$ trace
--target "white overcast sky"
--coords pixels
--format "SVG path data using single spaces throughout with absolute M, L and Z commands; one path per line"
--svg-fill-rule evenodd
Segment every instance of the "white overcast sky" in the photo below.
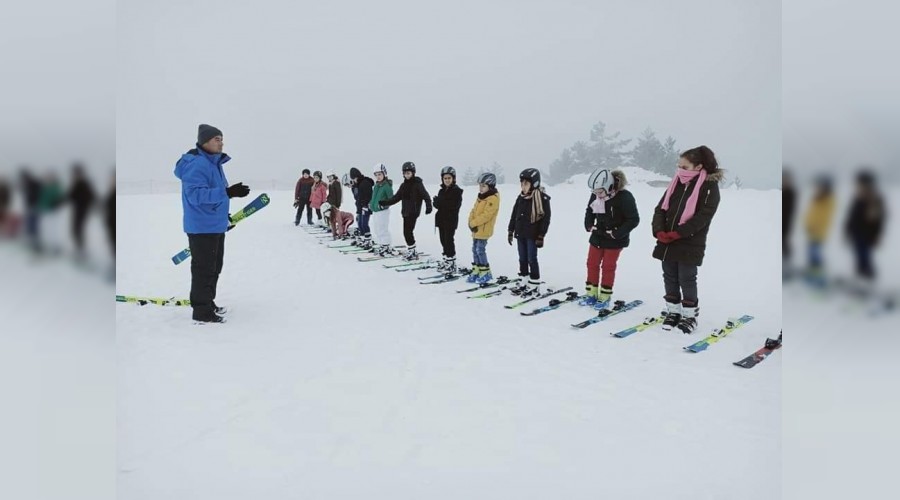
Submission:
M 675 135 L 681 150 L 704 143 L 717 151 L 723 166 L 752 186 L 776 186 L 781 180 L 781 3 L 776 1 L 453 1 L 304 2 L 290 1 L 126 1 L 118 2 L 117 91 L 117 173 L 119 180 L 172 179 L 172 168 L 179 155 L 194 145 L 197 124 L 204 121 L 223 129 L 227 151 L 235 158 L 228 168 L 229 180 L 295 177 L 303 167 L 343 172 L 354 166 L 368 170 L 375 162 L 385 162 L 396 176 L 403 161 L 414 160 L 425 177 L 447 164 L 462 168 L 500 162 L 509 174 L 526 167 L 545 168 L 564 148 L 586 137 L 597 120 L 631 138 L 650 125 L 660 136 Z

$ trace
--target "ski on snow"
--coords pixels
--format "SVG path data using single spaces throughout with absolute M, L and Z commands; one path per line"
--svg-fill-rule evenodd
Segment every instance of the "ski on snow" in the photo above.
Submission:
M 643 304 L 643 300 L 636 300 L 625 303 L 627 302 L 621 301 L 616 301 L 611 309 L 603 309 L 599 311 L 597 315 L 579 323 L 570 325 L 575 328 L 582 329 L 594 324 L 605 320 L 612 316 L 631 310 Z
M 723 328 L 716 328 L 709 336 L 683 348 L 687 351 L 697 353 L 704 351 L 711 345 L 717 342 L 737 329 L 755 318 L 749 315 L 745 315 L 737 319 L 728 320 Z
M 261 194 L 242 209 L 234 214 L 228 216 L 230 224 L 226 230 L 229 231 L 238 223 L 269 204 L 270 200 L 267 193 Z M 191 257 L 190 248 L 185 248 L 172 257 L 173 264 L 177 265 Z
M 564 299 L 551 299 L 548 305 L 535 309 L 529 312 L 519 312 L 523 316 L 532 316 L 555 310 L 568 303 L 575 303 L 583 297 L 578 295 L 576 291 L 568 291 Z
M 666 316 L 666 312 L 662 311 L 659 316 L 645 318 L 640 324 L 633 326 L 617 332 L 611 333 L 612 336 L 620 338 L 624 338 L 636 333 L 638 333 L 654 326 L 662 324 Z

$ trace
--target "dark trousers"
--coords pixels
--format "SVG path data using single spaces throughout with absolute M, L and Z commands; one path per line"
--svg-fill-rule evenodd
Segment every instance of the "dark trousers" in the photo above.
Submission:
M 531 279 L 536 280 L 540 279 L 540 271 L 537 256 L 538 250 L 535 239 L 525 238 L 517 238 L 518 245 L 519 265 L 520 266 L 519 275 L 522 276 L 528 275 Z
M 875 279 L 875 271 L 872 259 L 872 247 L 869 243 L 857 238 L 853 240 L 853 245 L 856 261 L 856 271 L 858 276 L 869 279 Z
M 417 221 L 417 217 L 403 217 L 403 232 L 405 240 L 408 246 L 414 246 L 416 243 L 414 235 L 414 231 Z
M 450 258 L 455 258 L 456 254 L 455 241 L 455 236 L 456 228 L 452 227 L 444 227 L 438 226 L 439 237 L 443 250 L 443 255 Z
M 72 225 L 72 236 L 75 244 L 76 250 L 80 253 L 84 251 L 84 232 L 86 219 L 88 214 L 86 210 L 77 210 L 73 212 Z
M 370 234 L 369 220 L 371 213 L 369 210 L 363 210 L 358 214 L 357 223 L 358 228 L 361 234 L 366 235 Z
M 223 265 L 225 233 L 216 234 L 188 234 L 189 246 L 191 253 L 191 284 L 190 299 L 193 310 L 193 318 L 201 320 L 209 318 L 214 312 L 213 306 L 216 295 L 217 284 Z
M 698 268 L 696 265 L 673 261 L 662 261 L 664 283 L 667 302 L 686 302 L 696 306 L 698 302 L 697 280 Z
M 295 222 L 298 223 L 301 221 L 304 209 L 306 209 L 307 215 L 307 223 L 312 225 L 312 211 L 310 203 L 308 202 L 305 203 L 301 202 L 298 207 L 296 213 Z

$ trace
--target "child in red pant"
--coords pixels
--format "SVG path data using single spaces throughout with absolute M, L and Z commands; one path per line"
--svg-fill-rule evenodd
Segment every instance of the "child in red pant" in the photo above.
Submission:
M 625 187 L 627 183 L 624 173 L 619 170 L 611 171 L 605 169 L 594 172 L 588 179 L 588 186 L 592 191 L 585 214 L 584 224 L 586 231 L 590 233 L 587 267 L 586 293 L 579 303 L 601 309 L 608 305 L 612 295 L 618 258 L 623 248 L 629 246 L 629 233 L 639 225 L 639 216 L 634 197 Z

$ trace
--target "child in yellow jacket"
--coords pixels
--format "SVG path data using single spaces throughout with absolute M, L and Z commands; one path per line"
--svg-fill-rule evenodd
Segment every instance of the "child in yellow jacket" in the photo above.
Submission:
M 822 247 L 828 235 L 832 222 L 836 203 L 830 178 L 822 177 L 817 181 L 814 195 L 805 216 L 805 226 L 808 242 L 808 262 L 810 275 L 822 275 L 824 264 L 822 253 Z
M 481 175 L 478 180 L 479 192 L 474 206 L 469 215 L 468 222 L 469 228 L 472 232 L 473 242 L 473 267 L 472 272 L 466 280 L 471 283 L 486 283 L 492 279 L 490 268 L 486 252 L 487 241 L 493 234 L 494 228 L 499 210 L 500 202 L 500 197 L 496 187 L 496 176 L 489 172 Z

